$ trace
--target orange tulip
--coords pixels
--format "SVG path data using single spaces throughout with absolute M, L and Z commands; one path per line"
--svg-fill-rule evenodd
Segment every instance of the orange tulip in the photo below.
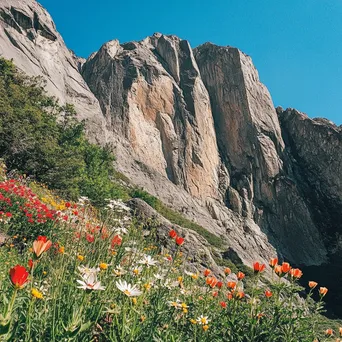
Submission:
M 289 272 L 291 269 L 291 267 L 289 263 L 285 262 L 283 262 L 282 267 L 282 273 L 284 273 L 284 274 Z
M 278 258 L 274 258 L 270 259 L 269 265 L 273 268 L 278 264 Z
M 329 290 L 325 287 L 320 287 L 319 292 L 322 297 L 326 295 L 328 291 Z
M 280 265 L 275 265 L 274 270 L 274 271 L 278 276 L 282 276 L 282 266 Z
M 253 265 L 254 271 L 256 273 L 260 273 L 264 271 L 266 267 L 266 265 L 264 264 L 260 264 L 259 262 L 255 262 Z
M 309 283 L 308 284 L 311 289 L 313 289 L 319 284 L 317 282 L 313 281 L 309 281 Z
M 241 299 L 245 297 L 245 293 L 241 291 L 240 291 L 236 293 L 236 297 L 239 299 Z
M 227 283 L 227 287 L 233 289 L 235 289 L 236 285 L 236 282 L 230 281 Z
M 206 277 L 210 275 L 211 271 L 209 269 L 205 269 L 207 270 L 204 270 L 204 276 Z
M 38 237 L 33 243 L 33 250 L 37 258 L 38 258 L 52 246 L 52 243 L 49 239 L 48 241 L 46 236 L 38 236 Z
M 326 329 L 325 334 L 328 336 L 332 336 L 333 334 L 333 330 L 331 329 Z
M 291 269 L 290 272 L 291 277 L 294 278 L 299 279 L 303 274 L 301 270 L 297 268 L 295 269 Z
M 231 292 L 230 291 L 227 295 L 227 299 L 230 300 L 234 299 L 233 298 L 233 296 Z
M 246 275 L 242 272 L 240 270 L 237 274 L 237 276 L 238 280 L 242 280 L 245 276 Z
M 218 282 L 218 280 L 214 277 L 207 277 L 206 280 L 206 284 L 213 288 L 215 287 Z
M 227 267 L 228 268 L 225 268 L 224 272 L 227 276 L 228 275 L 231 273 L 231 269 Z

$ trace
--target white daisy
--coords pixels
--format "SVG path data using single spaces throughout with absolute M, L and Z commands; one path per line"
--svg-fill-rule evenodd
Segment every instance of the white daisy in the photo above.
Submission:
M 128 272 L 124 270 L 123 267 L 119 266 L 117 268 L 113 270 L 113 273 L 117 276 L 121 276 L 127 273 Z
M 132 270 L 133 274 L 133 275 L 137 276 L 138 275 L 142 272 L 143 268 L 140 266 L 135 266 L 135 268 L 134 266 Z
M 120 280 L 116 282 L 116 287 L 125 294 L 130 297 L 133 297 L 141 295 L 143 293 L 137 287 L 137 285 L 134 285 L 128 284 L 126 281 Z
M 181 301 L 178 299 L 174 300 L 176 301 L 169 301 L 167 302 L 170 307 L 178 308 L 181 307 Z
M 92 274 L 96 275 L 95 276 L 100 272 L 100 268 L 90 268 L 87 264 L 87 266 L 80 265 L 82 266 L 78 266 L 78 269 L 82 276 L 82 277 L 91 275 Z
M 200 315 L 202 316 L 199 316 L 196 320 L 198 324 L 203 325 L 207 325 L 210 320 L 209 321 L 208 316 L 206 316 Z
M 101 282 L 99 281 L 97 281 L 97 277 L 96 274 L 89 274 L 91 275 L 86 275 L 82 277 L 82 280 L 77 280 L 77 282 L 82 286 L 78 286 L 78 288 L 86 290 L 105 290 L 105 286 L 101 286 Z
M 128 234 L 128 230 L 126 228 L 122 227 L 117 227 L 115 228 L 114 229 L 114 233 L 120 235 L 124 235 Z
M 153 266 L 154 266 L 159 262 L 155 260 L 149 255 L 144 255 L 142 259 L 137 262 L 140 264 L 142 264 L 148 267 Z

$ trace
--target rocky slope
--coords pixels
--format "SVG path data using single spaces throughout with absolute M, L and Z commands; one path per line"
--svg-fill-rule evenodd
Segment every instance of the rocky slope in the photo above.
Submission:
M 89 136 L 100 143 L 111 142 L 117 157 L 117 168 L 134 182 L 223 239 L 223 256 L 250 264 L 256 259 L 266 260 L 277 252 L 279 256 L 299 265 L 319 265 L 327 262 L 330 255 L 340 249 L 335 239 L 341 230 L 342 214 L 341 164 L 342 156 L 341 129 L 323 120 L 312 120 L 294 110 L 275 110 L 270 94 L 260 80 L 250 57 L 235 48 L 217 46 L 207 43 L 193 50 L 188 42 L 177 37 L 156 34 L 141 41 L 122 44 L 115 40 L 105 44 L 85 61 L 74 56 L 65 46 L 48 13 L 35 0 L 0 0 L 0 54 L 7 58 L 12 58 L 21 69 L 32 75 L 41 75 L 46 79 L 49 91 L 62 101 L 74 103 L 80 119 L 86 119 Z

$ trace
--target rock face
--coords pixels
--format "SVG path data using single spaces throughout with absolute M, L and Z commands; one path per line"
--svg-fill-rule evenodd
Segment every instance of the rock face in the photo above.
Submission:
M 140 42 L 133 42 L 120 45 L 118 41 L 112 41 L 105 44 L 83 64 L 82 73 L 90 88 L 97 97 L 115 136 L 120 136 L 139 165 L 127 165 L 127 148 L 117 143 L 118 167 L 135 182 L 179 210 L 185 210 L 186 214 L 214 233 L 228 237 L 231 246 L 243 261 L 250 262 L 250 258 L 242 250 L 246 248 L 263 255 L 262 242 L 241 246 L 241 235 L 244 241 L 264 235 L 278 251 L 279 256 L 300 264 L 320 264 L 326 260 L 327 250 L 321 239 L 321 234 L 314 221 L 306 200 L 292 175 L 292 167 L 285 147 L 277 114 L 268 91 L 261 82 L 250 58 L 236 48 L 220 47 L 207 43 L 192 51 L 188 42 L 175 37 L 156 34 Z M 304 241 L 301 248 L 293 248 L 293 241 Z M 241 220 L 240 224 L 233 221 L 233 211 Z
M 311 210 L 317 223 L 328 239 L 331 238 L 335 240 L 335 244 L 338 243 L 338 238 L 342 232 L 342 126 L 339 127 L 325 119 L 311 119 L 306 115 L 293 109 L 288 109 L 284 111 L 280 108 L 278 108 L 279 117 L 283 128 L 283 134 L 294 168 L 294 176 L 301 181 L 301 187 L 305 193 Z
M 112 41 L 106 44 L 83 65 L 82 73 L 91 89 L 98 98 L 102 109 L 115 134 L 125 138 L 131 147 L 135 157 L 196 197 L 217 197 L 219 159 L 209 97 L 208 93 L 201 79 L 197 65 L 188 42 L 172 36 L 155 35 L 140 42 L 120 45 L 118 41 Z
M 324 120 L 311 120 L 295 110 L 275 110 L 270 94 L 260 80 L 250 57 L 235 48 L 218 46 L 207 43 L 193 50 L 188 42 L 177 37 L 156 34 L 141 41 L 121 44 L 116 40 L 108 42 L 86 60 L 78 57 L 67 49 L 48 13 L 35 0 L 0 0 L 0 54 L 13 60 L 22 70 L 31 75 L 41 75 L 46 79 L 48 91 L 64 102 L 74 103 L 80 119 L 87 119 L 88 137 L 101 143 L 112 143 L 117 158 L 116 167 L 137 185 L 143 187 L 169 205 L 223 240 L 222 256 L 251 265 L 254 260 L 265 261 L 276 254 L 298 265 L 319 265 L 327 262 L 329 257 L 341 248 L 333 241 L 340 232 L 342 187 L 341 178 L 341 129 Z M 201 241 L 195 234 L 191 241 Z
M 74 104 L 79 120 L 87 120 L 87 129 L 92 140 L 102 143 L 106 142 L 105 122 L 98 102 L 79 73 L 73 54 L 67 49 L 62 38 L 57 31 L 54 23 L 46 10 L 34 0 L 0 0 L 0 55 L 8 59 L 13 59 L 17 67 L 32 76 L 42 76 L 45 81 L 48 92 L 59 100 L 61 104 L 70 103 Z

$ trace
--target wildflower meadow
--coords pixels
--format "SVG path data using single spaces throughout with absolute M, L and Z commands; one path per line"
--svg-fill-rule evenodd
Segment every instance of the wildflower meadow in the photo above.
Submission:
M 222 274 L 216 274 L 202 265 L 189 264 L 182 248 L 188 242 L 174 229 L 168 231 L 169 249 L 157 238 L 156 231 L 157 222 L 148 224 L 142 219 L 137 219 L 126 204 L 122 201 L 108 199 L 105 207 L 94 209 L 86 197 L 81 197 L 78 202 L 67 202 L 57 197 L 47 189 L 34 183 L 29 186 L 24 180 L 4 179 L 0 184 L 0 229 L 8 235 L 9 239 L 0 249 L 0 341 L 11 341 L 199 341 L 260 342 L 339 341 L 342 328 L 331 328 L 323 330 L 320 323 L 324 306 L 323 301 L 328 289 L 312 280 L 306 285 L 306 290 L 297 283 L 303 272 L 286 262 L 280 263 L 276 257 L 270 260 L 268 265 L 255 261 L 251 274 L 247 276 L 241 271 L 233 273 L 229 267 L 222 266 Z M 311 298 L 314 293 L 320 298 L 317 302 Z

